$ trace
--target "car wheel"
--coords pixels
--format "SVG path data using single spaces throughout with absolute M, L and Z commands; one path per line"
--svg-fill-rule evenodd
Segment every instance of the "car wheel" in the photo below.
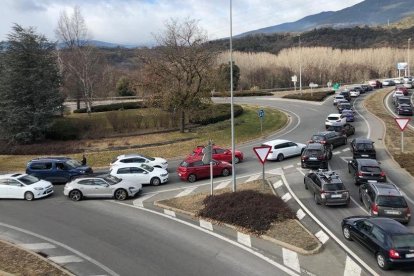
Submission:
M 348 173 L 351 173 L 351 171 L 348 165 Z
M 277 157 L 277 161 L 281 162 L 282 161 L 284 160 L 284 155 L 283 154 L 279 154 Z
M 230 173 L 229 169 L 223 169 L 222 174 L 222 176 L 229 176 L 230 174 Z
M 192 174 L 191 173 L 188 177 L 188 181 L 192 183 L 196 181 L 197 179 L 196 175 Z
M 314 193 L 314 200 L 317 205 L 319 205 L 320 204 L 317 198 L 316 193 Z
M 377 263 L 380 268 L 384 270 L 388 270 L 390 268 L 390 264 L 389 263 L 386 259 L 382 253 L 377 253 L 376 256 Z
M 237 164 L 240 162 L 240 159 L 237 157 L 234 158 L 234 163 Z
M 78 190 L 72 190 L 69 194 L 69 198 L 74 201 L 78 201 L 82 199 L 82 193 Z
M 362 204 L 363 202 L 362 195 L 363 194 L 359 193 L 359 199 Z
M 344 236 L 346 240 L 352 241 L 353 240 L 351 236 L 351 232 L 349 226 L 344 225 L 342 229 L 343 235 Z
M 330 144 L 330 151 L 332 151 L 334 147 L 333 144 Z
M 304 181 L 304 185 L 306 190 L 308 190 L 308 187 L 306 181 Z
M 126 199 L 127 197 L 127 192 L 123 189 L 119 189 L 115 191 L 114 196 L 116 200 L 121 200 L 121 201 Z
M 34 196 L 32 192 L 26 192 L 24 195 L 24 199 L 28 201 L 32 201 L 34 198 Z
M 161 182 L 159 178 L 158 177 L 154 177 L 150 180 L 150 184 L 154 186 L 157 186 L 161 184 Z
M 344 144 L 345 146 L 348 142 L 346 137 L 344 140 Z
M 328 155 L 328 160 L 331 160 L 333 155 L 332 151 L 330 151 Z

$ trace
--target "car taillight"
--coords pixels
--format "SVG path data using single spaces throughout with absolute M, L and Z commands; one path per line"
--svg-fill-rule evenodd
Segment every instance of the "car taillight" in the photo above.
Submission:
M 302 160 L 306 160 L 310 157 L 307 156 L 302 156 Z
M 385 177 L 385 172 L 381 171 L 380 175 L 381 177 Z
M 326 192 L 323 190 L 321 190 L 320 193 L 322 199 L 324 199 L 326 196 Z
M 326 141 L 320 141 L 321 144 L 326 144 Z
M 357 176 L 363 176 L 363 174 L 360 170 L 357 174 Z
M 371 211 L 373 215 L 378 215 L 378 205 L 374 203 L 371 205 Z
M 401 258 L 400 257 L 399 253 L 395 250 L 394 249 L 390 249 L 389 252 L 389 257 L 395 259 Z
M 325 160 L 325 156 L 323 155 L 317 157 L 319 161 L 320 160 Z
M 409 217 L 411 216 L 411 213 L 409 208 L 407 206 L 406 211 L 406 216 Z

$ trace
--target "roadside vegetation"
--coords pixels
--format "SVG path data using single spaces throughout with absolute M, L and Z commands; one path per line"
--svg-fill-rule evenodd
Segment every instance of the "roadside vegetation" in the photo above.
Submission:
M 283 96 L 283 98 L 294 99 L 310 101 L 319 101 L 319 102 L 324 100 L 329 96 L 335 94 L 335 91 L 331 90 L 327 91 L 323 91 L 311 92 L 308 90 L 306 92 L 300 93 L 288 94 Z

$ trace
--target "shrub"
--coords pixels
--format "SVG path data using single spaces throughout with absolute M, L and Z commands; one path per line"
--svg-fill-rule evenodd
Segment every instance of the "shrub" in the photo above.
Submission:
M 271 194 L 265 194 L 250 190 L 245 190 L 232 193 L 227 193 L 206 197 L 203 202 L 205 206 L 198 214 L 200 216 L 243 227 L 256 234 L 262 234 L 270 229 L 272 222 L 282 222 L 287 219 L 295 219 L 295 214 L 282 199 Z
M 234 97 L 238 97 L 255 96 L 272 96 L 274 95 L 270 92 L 260 91 L 255 91 L 251 90 L 253 91 L 235 91 L 233 94 Z M 214 97 L 230 97 L 230 92 L 213 92 L 212 95 Z
M 79 120 L 75 119 L 72 119 L 66 118 L 64 119 L 55 119 L 51 126 L 49 128 L 46 132 L 46 138 L 56 140 L 73 140 L 78 139 L 81 137 L 79 136 L 81 132 L 79 126 Z
M 327 96 L 335 94 L 335 91 L 321 91 L 317 92 L 312 92 L 314 93 L 306 92 L 301 94 L 299 93 L 282 96 L 284 97 L 282 98 L 297 99 L 309 101 L 323 101 Z
M 231 108 L 230 104 L 215 104 L 211 105 L 202 105 L 199 110 L 191 115 L 190 121 L 191 123 L 205 125 L 215 123 L 226 120 L 231 118 Z M 234 116 L 237 117 L 243 113 L 243 108 L 239 105 L 234 104 Z
M 91 111 L 94 112 L 103 112 L 119 110 L 124 109 L 133 109 L 144 108 L 146 107 L 143 102 L 124 102 L 120 103 L 115 103 L 104 105 L 102 105 L 92 106 Z M 86 108 L 82 108 L 80 109 L 74 110 L 74 113 L 85 113 L 87 112 Z

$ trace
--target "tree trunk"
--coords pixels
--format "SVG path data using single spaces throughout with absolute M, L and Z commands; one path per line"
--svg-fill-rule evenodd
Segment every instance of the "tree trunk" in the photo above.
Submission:
M 181 116 L 180 121 L 181 119 L 180 126 L 180 132 L 183 133 L 185 129 L 185 112 L 183 109 L 181 112 Z

